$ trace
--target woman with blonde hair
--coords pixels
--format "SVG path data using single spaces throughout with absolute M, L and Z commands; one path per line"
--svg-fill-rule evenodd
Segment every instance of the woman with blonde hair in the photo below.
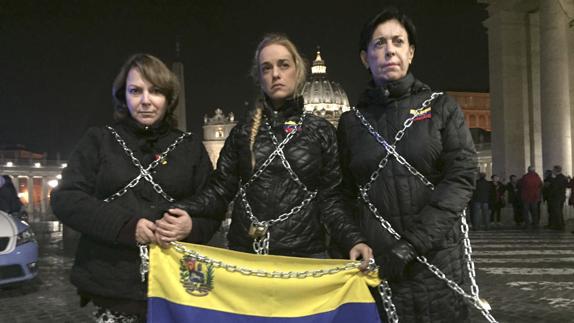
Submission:
M 326 233 L 347 251 L 351 259 L 363 258 L 365 267 L 371 256 L 371 251 L 343 205 L 339 188 L 341 175 L 339 166 L 335 128 L 327 121 L 319 117 L 304 113 L 301 92 L 306 77 L 306 65 L 294 44 L 285 35 L 271 34 L 264 37 L 255 51 L 252 74 L 261 92 L 251 116 L 233 128 L 220 154 L 216 171 L 203 191 L 186 202 L 174 205 L 179 208 L 169 212 L 222 219 L 230 202 L 234 201 L 228 238 L 230 249 L 252 253 L 321 258 L 326 258 Z M 159 238 L 164 241 L 175 241 L 165 234 Z M 162 234 L 161 225 L 157 231 Z

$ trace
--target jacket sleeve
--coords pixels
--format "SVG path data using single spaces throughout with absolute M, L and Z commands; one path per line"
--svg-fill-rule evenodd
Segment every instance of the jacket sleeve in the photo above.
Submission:
M 343 200 L 341 181 L 341 171 L 338 154 L 337 136 L 334 127 L 328 124 L 324 133 L 322 145 L 322 159 L 321 182 L 318 190 L 317 199 L 320 205 L 322 220 L 325 224 L 333 240 L 347 252 L 356 244 L 366 241 L 355 222 L 349 209 Z
M 103 138 L 103 129 L 91 128 L 81 139 L 69 158 L 68 165 L 63 171 L 61 184 L 51 193 L 51 206 L 55 215 L 62 223 L 83 234 L 99 240 L 111 243 L 117 243 L 121 229 L 136 216 L 131 212 L 113 203 L 108 203 L 95 197 L 95 187 L 98 173 L 103 156 L 100 156 L 100 148 Z
M 424 255 L 430 250 L 441 245 L 444 241 L 446 234 L 450 231 L 460 218 L 459 214 L 463 211 L 471 197 L 474 189 L 477 166 L 477 156 L 469 130 L 465 123 L 463 112 L 453 99 L 449 97 L 443 97 L 435 103 L 441 111 L 441 117 L 444 125 L 441 130 L 442 151 L 439 161 L 441 168 L 441 176 L 433 191 L 429 202 L 414 219 L 414 224 L 405 230 L 403 237 L 413 245 L 419 254 Z
M 343 199 L 347 207 L 353 210 L 357 210 L 357 199 L 359 196 L 358 186 L 351 173 L 350 168 L 350 153 L 349 144 L 345 130 L 347 129 L 348 118 L 349 114 L 345 113 L 340 117 L 339 125 L 337 129 L 337 138 L 339 153 L 339 157 L 342 177 L 341 188 Z M 357 215 L 354 211 L 352 215 Z
M 209 179 L 205 187 L 193 197 L 185 199 L 172 205 L 174 207 L 180 208 L 186 211 L 193 217 L 212 218 L 220 221 L 224 219 L 229 204 L 238 190 L 239 180 L 239 161 L 237 139 L 239 131 L 237 126 L 233 128 L 225 142 L 217 162 L 217 169 Z
M 217 219 L 209 218 L 194 217 L 192 220 L 192 230 L 188 237 L 184 240 L 187 242 L 205 244 L 210 240 L 219 228 L 221 224 L 221 220 Z M 193 150 L 198 152 L 199 157 L 198 166 L 194 173 L 193 186 L 193 192 L 201 192 L 208 181 L 210 176 L 213 172 L 213 168 L 207 152 L 203 144 L 198 140 L 197 144 L 198 148 Z

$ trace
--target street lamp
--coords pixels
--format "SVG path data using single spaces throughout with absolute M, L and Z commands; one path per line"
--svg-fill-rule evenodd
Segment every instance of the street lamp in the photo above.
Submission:
M 53 180 L 49 180 L 47 184 L 52 188 L 54 188 L 58 186 L 59 182 L 57 179 L 51 179 Z

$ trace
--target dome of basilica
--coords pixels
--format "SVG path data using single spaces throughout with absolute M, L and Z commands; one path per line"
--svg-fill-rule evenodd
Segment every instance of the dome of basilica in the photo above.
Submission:
M 337 82 L 331 81 L 327 78 L 326 67 L 325 63 L 322 59 L 319 51 L 317 51 L 317 55 L 312 64 L 311 70 L 311 74 L 304 86 L 302 92 L 304 99 L 304 108 L 306 112 L 311 112 L 328 120 L 336 126 L 340 115 L 344 112 L 350 110 L 349 102 L 346 92 Z

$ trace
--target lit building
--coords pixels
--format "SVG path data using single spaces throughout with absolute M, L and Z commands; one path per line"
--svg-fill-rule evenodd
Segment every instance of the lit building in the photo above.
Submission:
M 499 174 L 524 174 L 528 165 L 534 165 L 539 174 L 555 165 L 562 165 L 564 174 L 572 174 L 574 143 L 571 136 L 574 132 L 574 65 L 574 0 L 479 0 L 487 5 L 488 17 L 484 22 L 488 36 L 489 66 L 492 125 L 492 152 L 495 172 Z
M 0 150 L 0 175 L 7 175 L 11 177 L 19 197 L 29 215 L 29 220 L 35 222 L 54 219 L 49 207 L 49 198 L 52 189 L 57 186 L 61 175 L 62 169 L 67 166 L 64 162 L 58 161 L 48 161 L 46 158 L 46 153 L 37 153 L 29 151 L 20 146 L 15 149 L 10 149 Z
M 217 108 L 213 117 L 204 116 L 203 135 L 203 142 L 214 168 L 215 166 L 220 152 L 223 147 L 225 140 L 228 136 L 231 130 L 237 123 L 235 119 L 234 115 L 231 111 L 226 117 L 222 110 Z
M 489 93 L 469 92 L 461 92 L 447 91 L 447 94 L 455 99 L 464 112 L 466 122 L 471 131 L 471 133 L 478 155 L 478 163 L 480 171 L 486 173 L 489 178 L 492 174 L 492 161 L 491 138 L 491 122 L 490 99 Z
M 350 110 L 349 100 L 345 91 L 337 82 L 331 81 L 327 78 L 327 68 L 325 63 L 321 57 L 320 51 L 317 51 L 316 57 L 312 64 L 311 70 L 311 74 L 303 89 L 304 105 L 304 110 L 326 119 L 336 126 L 340 117 L 343 112 Z

